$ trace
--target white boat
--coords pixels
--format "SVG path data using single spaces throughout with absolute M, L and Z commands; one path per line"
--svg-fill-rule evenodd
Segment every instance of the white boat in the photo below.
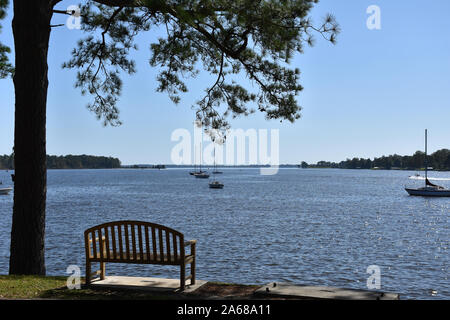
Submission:
M 432 183 L 428 180 L 428 172 L 427 149 L 427 130 L 425 130 L 425 186 L 420 188 L 405 188 L 406 192 L 411 196 L 435 197 L 450 197 L 450 189 L 447 189 L 441 186 L 436 185 Z
M 6 195 L 10 193 L 13 189 L 14 188 L 9 187 L 7 188 L 0 188 L 0 195 Z

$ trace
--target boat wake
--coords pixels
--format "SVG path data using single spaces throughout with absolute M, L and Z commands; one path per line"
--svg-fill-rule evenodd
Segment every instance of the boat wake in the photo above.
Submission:
M 450 178 L 438 178 L 428 177 L 428 180 L 443 181 L 450 181 Z M 419 176 L 410 176 L 409 179 L 418 180 L 425 180 L 425 177 Z

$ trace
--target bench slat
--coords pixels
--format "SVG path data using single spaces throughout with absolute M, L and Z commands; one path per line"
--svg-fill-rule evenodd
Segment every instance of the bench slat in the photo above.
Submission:
M 105 256 L 109 259 L 110 257 L 110 253 L 109 238 L 108 227 L 109 229 L 108 225 L 106 228 L 105 226 L 105 237 L 106 253 L 107 255 Z
M 121 259 L 124 259 L 123 245 L 122 236 L 122 227 L 120 224 L 118 227 L 119 249 Z
M 129 236 L 129 231 L 128 224 L 126 224 L 124 225 L 125 229 L 125 241 L 126 249 L 125 247 L 126 251 L 126 259 L 128 260 L 130 259 Z
M 169 260 L 169 262 L 171 262 L 171 258 L 170 243 L 170 235 L 168 231 L 169 230 L 165 230 L 166 246 L 166 254 Z
M 113 256 L 116 257 L 117 255 L 116 240 L 115 231 L 115 227 L 113 224 L 111 227 L 112 246 L 113 250 Z
M 140 260 L 144 260 L 143 244 L 142 235 L 142 229 L 140 225 L 135 226 L 138 228 L 138 236 L 139 250 Z
M 156 237 L 155 233 L 155 229 L 152 225 L 152 245 L 153 249 L 152 253 L 154 257 L 157 255 Z
M 173 235 L 173 244 L 174 256 L 175 260 L 178 260 L 178 256 L 177 241 L 177 237 L 178 239 L 177 235 L 173 234 L 172 237 Z
M 147 259 L 150 260 L 150 254 L 151 256 L 150 247 L 149 234 L 148 227 L 149 226 L 145 225 L 145 235 L 146 249 Z
M 137 250 L 136 243 L 135 226 L 134 224 L 130 224 L 131 230 L 132 241 L 132 245 L 133 259 L 136 260 L 137 258 Z
M 104 255 L 103 257 L 104 251 L 104 244 L 102 234 L 102 229 L 100 229 L 102 228 L 98 229 L 98 233 L 99 235 L 98 239 L 99 243 L 99 247 L 100 259 L 104 259 Z
M 164 256 L 164 250 L 163 246 L 164 248 L 163 242 L 162 229 L 159 228 L 158 230 L 159 238 L 159 244 L 160 254 L 160 258 Z
M 92 231 L 91 236 L 93 251 L 93 256 L 94 258 L 98 258 L 97 255 L 96 242 L 96 238 L 95 231 L 96 230 Z

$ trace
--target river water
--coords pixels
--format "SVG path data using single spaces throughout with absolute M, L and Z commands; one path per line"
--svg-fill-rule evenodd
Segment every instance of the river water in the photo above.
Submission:
M 121 220 L 140 220 L 162 224 L 184 233 L 186 240 L 197 239 L 197 279 L 250 284 L 264 284 L 272 281 L 311 285 L 321 285 L 361 289 L 367 289 L 368 266 L 379 266 L 381 291 L 400 293 L 402 299 L 450 299 L 449 263 L 450 223 L 450 198 L 432 198 L 410 197 L 403 189 L 405 185 L 416 186 L 423 184 L 422 180 L 407 178 L 416 173 L 405 171 L 318 169 L 280 169 L 276 175 L 260 175 L 259 169 L 239 168 L 227 169 L 218 178 L 226 186 L 221 190 L 208 189 L 208 180 L 196 179 L 188 174 L 189 169 L 144 170 L 138 169 L 90 170 L 49 170 L 46 228 L 46 266 L 48 275 L 65 275 L 68 265 L 78 265 L 84 273 L 84 248 L 83 231 L 89 227 L 106 222 Z M 0 274 L 8 274 L 10 237 L 13 195 L 0 196 Z M 179 267 L 148 265 L 107 264 L 107 274 L 178 278 Z M 450 187 L 450 173 L 433 172 L 429 175 L 439 178 L 439 184 Z M 10 184 L 10 172 L 0 171 L 0 179 L 6 185 Z

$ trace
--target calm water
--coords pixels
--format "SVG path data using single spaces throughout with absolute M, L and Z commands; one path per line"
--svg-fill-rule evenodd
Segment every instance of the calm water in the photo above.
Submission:
M 185 239 L 197 239 L 197 270 L 199 279 L 254 284 L 263 284 L 273 281 L 288 281 L 299 284 L 324 285 L 364 289 L 369 275 L 366 271 L 369 265 L 378 265 L 381 269 L 381 290 L 401 293 L 402 298 L 427 299 L 450 299 L 449 263 L 450 221 L 450 198 L 432 199 L 409 197 L 403 189 L 404 185 L 416 185 L 424 182 L 407 179 L 413 172 L 389 171 L 313 169 L 281 169 L 275 176 L 261 176 L 258 169 L 225 169 L 219 179 L 226 184 L 223 190 L 208 189 L 207 181 L 188 176 L 188 169 L 148 170 L 120 169 L 116 170 L 52 170 L 48 172 L 48 190 L 46 244 L 46 262 L 48 275 L 64 275 L 69 264 L 78 264 L 84 273 L 84 246 L 82 234 L 88 227 L 109 221 L 126 219 L 150 221 L 171 227 L 185 234 Z M 0 196 L 0 275 L 8 272 L 12 203 L 13 195 Z M 166 277 L 178 278 L 178 267 L 123 265 L 107 264 L 107 274 Z M 449 187 L 450 173 L 430 173 L 443 179 L 438 183 Z M 0 180 L 10 185 L 9 173 L 0 170 Z

